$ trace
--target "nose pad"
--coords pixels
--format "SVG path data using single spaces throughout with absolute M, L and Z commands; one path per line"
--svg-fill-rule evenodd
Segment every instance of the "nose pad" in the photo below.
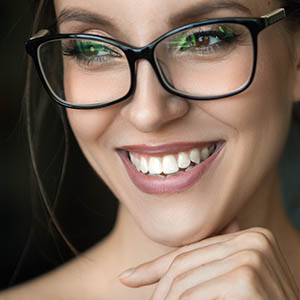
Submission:
M 147 60 L 139 60 L 136 65 L 136 74 L 137 74 L 135 91 L 129 102 L 121 109 L 121 115 L 138 130 L 147 133 L 157 131 L 171 122 L 183 117 L 189 112 L 189 103 L 186 99 L 173 95 L 163 89 L 151 65 Z

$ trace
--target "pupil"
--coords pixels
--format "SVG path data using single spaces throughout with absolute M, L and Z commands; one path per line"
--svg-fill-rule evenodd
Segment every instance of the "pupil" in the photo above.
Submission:
M 187 38 L 188 45 L 193 47 L 197 47 L 201 48 L 202 47 L 206 47 L 210 45 L 210 37 L 208 36 L 201 36 L 197 37 L 194 35 L 192 35 Z
M 203 47 L 209 46 L 210 42 L 210 37 L 206 36 L 204 37 L 200 37 L 197 39 L 196 46 Z
M 87 48 L 85 52 L 85 54 L 89 56 L 93 56 L 97 54 L 97 50 L 94 46 L 91 46 L 87 47 Z

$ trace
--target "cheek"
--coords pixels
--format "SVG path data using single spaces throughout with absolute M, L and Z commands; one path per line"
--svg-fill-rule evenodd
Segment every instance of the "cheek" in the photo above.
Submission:
M 100 139 L 102 145 L 107 143 L 109 140 L 111 144 L 112 137 L 108 137 L 109 128 L 118 114 L 119 110 L 118 105 L 114 106 L 100 109 L 88 110 L 81 110 L 67 109 L 67 114 L 70 125 L 79 143 L 83 150 L 94 145 L 99 147 Z
M 110 167 L 113 163 L 111 155 L 112 145 L 115 142 L 116 136 L 109 133 L 115 118 L 119 112 L 118 105 L 115 107 L 109 107 L 98 110 L 79 110 L 67 109 L 67 114 L 71 128 L 83 153 L 90 164 L 97 174 L 109 185 L 111 184 L 111 179 L 109 175 L 105 170 L 110 170 Z
M 80 105 L 86 105 L 98 103 L 101 104 L 118 99 L 126 95 L 130 87 L 131 78 L 130 77 L 130 71 L 127 64 L 111 70 L 105 70 L 105 67 L 97 66 L 96 61 L 93 66 L 88 66 L 86 62 L 76 62 L 75 58 L 68 58 L 64 60 L 64 90 L 66 98 L 70 103 Z
M 231 98 L 199 104 L 201 108 L 222 124 L 227 133 L 228 141 L 220 169 L 221 170 L 216 176 L 215 184 L 219 187 L 220 197 L 218 201 L 219 209 L 217 213 L 222 214 L 228 212 L 229 204 L 233 212 L 237 211 L 247 202 L 254 200 L 253 194 L 264 187 L 266 182 L 277 166 L 286 140 L 290 124 L 292 105 L 292 90 L 290 86 L 291 78 L 289 59 L 285 50 L 274 52 L 272 46 L 268 48 L 261 48 L 255 80 L 249 89 L 242 93 Z M 205 194 L 215 198 L 214 191 L 208 189 Z
M 209 103 L 203 108 L 209 113 L 224 124 L 231 128 L 235 129 L 236 133 L 242 137 L 248 135 L 255 136 L 254 143 L 260 143 L 265 139 L 259 139 L 259 137 L 268 139 L 272 138 L 280 143 L 282 143 L 288 129 L 291 116 L 292 106 L 292 89 L 291 85 L 292 81 L 291 67 L 289 53 L 283 43 L 282 50 L 277 46 L 279 37 L 264 41 L 262 38 L 258 40 L 258 55 L 257 68 L 254 80 L 252 84 L 247 90 L 240 94 L 230 98 Z

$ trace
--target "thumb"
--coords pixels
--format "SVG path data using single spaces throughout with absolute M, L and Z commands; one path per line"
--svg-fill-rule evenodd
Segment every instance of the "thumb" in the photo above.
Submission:
M 178 253 L 178 252 L 174 250 L 166 254 L 153 260 L 140 265 L 135 268 L 132 268 L 124 272 L 118 276 L 119 280 L 124 284 L 130 287 L 134 288 L 153 284 L 158 282 L 161 278 L 167 271 L 170 265 Z

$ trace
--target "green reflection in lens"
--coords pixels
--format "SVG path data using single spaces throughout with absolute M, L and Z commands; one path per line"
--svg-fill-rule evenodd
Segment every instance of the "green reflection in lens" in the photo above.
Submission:
M 225 35 L 221 38 L 227 39 L 225 38 L 230 38 L 234 37 L 234 33 L 233 29 L 231 25 L 221 26 L 222 25 L 218 26 L 218 30 L 224 34 Z M 225 26 L 225 30 L 224 28 Z
M 179 46 L 182 50 L 183 48 L 196 47 L 197 45 L 197 40 L 198 40 L 205 37 L 209 37 L 209 36 L 214 38 L 218 41 L 234 38 L 235 36 L 233 29 L 231 25 L 220 25 L 215 28 L 216 29 L 204 30 L 206 31 L 199 30 L 199 32 L 190 33 L 186 33 L 176 34 L 173 41 L 169 41 L 168 44 L 172 46 L 176 45 L 179 49 Z
M 171 45 L 180 46 L 180 48 L 187 48 L 192 46 L 196 46 L 196 38 L 194 34 L 190 35 L 183 33 L 185 34 L 177 34 L 174 41 L 171 41 L 167 44 Z
M 110 49 L 99 43 L 90 41 L 76 41 L 76 45 L 78 49 L 78 52 L 82 53 L 83 55 L 92 57 L 100 54 L 106 54 L 110 52 Z

